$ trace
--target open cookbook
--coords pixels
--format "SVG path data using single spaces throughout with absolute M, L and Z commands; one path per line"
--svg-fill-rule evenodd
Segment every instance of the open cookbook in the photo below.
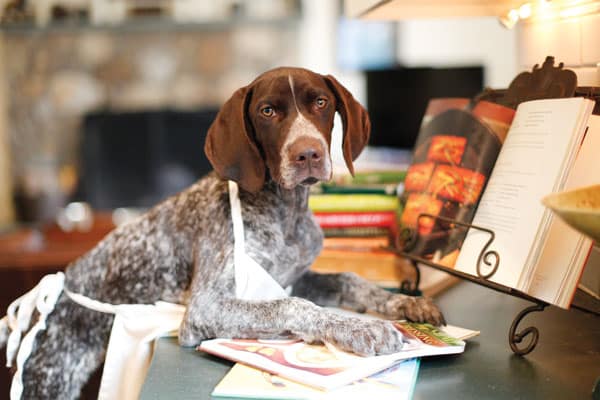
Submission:
M 497 270 L 483 266 L 483 274 L 496 283 L 513 288 L 560 307 L 568 309 L 592 246 L 592 240 L 568 226 L 542 204 L 541 199 L 550 194 L 594 184 L 600 181 L 597 150 L 600 146 L 600 116 L 592 115 L 594 101 L 580 97 L 534 100 L 520 103 L 516 111 L 486 102 L 472 104 L 460 99 L 435 99 L 431 101 L 423 121 L 415 149 L 413 163 L 407 173 L 402 201 L 404 209 L 401 219 L 402 226 L 418 233 L 416 240 L 400 246 L 405 253 L 465 273 L 478 276 L 477 267 L 484 249 L 497 252 L 500 258 Z M 491 237 L 488 231 L 457 225 L 454 220 L 494 231 L 494 239 L 487 249 L 486 244 Z

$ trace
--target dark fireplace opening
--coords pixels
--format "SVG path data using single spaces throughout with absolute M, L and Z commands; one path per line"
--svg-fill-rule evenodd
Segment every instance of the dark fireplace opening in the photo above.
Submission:
M 204 153 L 203 148 L 207 130 L 217 114 L 218 108 L 195 111 L 174 111 L 170 110 L 127 112 L 98 111 L 85 116 L 81 128 L 80 168 L 81 174 L 74 200 L 87 202 L 96 210 L 109 210 L 121 207 L 131 207 L 144 208 L 151 207 L 167 197 L 186 188 L 212 169 Z

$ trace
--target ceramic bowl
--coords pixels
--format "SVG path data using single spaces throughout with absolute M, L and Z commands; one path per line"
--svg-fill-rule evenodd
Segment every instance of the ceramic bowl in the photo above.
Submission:
M 569 225 L 580 232 L 592 238 L 596 243 L 600 243 L 600 184 L 589 186 L 563 192 L 555 193 L 547 196 L 542 199 L 542 203 L 554 212 Z

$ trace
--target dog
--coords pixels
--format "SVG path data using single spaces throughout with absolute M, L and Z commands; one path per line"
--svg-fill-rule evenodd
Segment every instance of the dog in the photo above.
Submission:
M 298 68 L 278 68 L 264 73 L 247 86 L 239 88 L 222 107 L 207 134 L 205 153 L 215 170 L 187 189 L 154 207 L 140 218 L 111 232 L 93 249 L 69 265 L 65 272 L 65 289 L 100 301 L 115 304 L 151 304 L 160 300 L 186 305 L 186 311 L 178 333 L 181 346 L 195 346 L 205 339 L 217 337 L 255 338 L 295 338 L 313 342 L 328 341 L 343 349 L 364 355 L 384 354 L 401 350 L 403 339 L 390 321 L 358 319 L 333 313 L 322 306 L 343 307 L 361 312 L 372 311 L 390 318 L 444 324 L 443 315 L 430 299 L 390 293 L 352 273 L 318 274 L 308 270 L 322 248 L 323 235 L 308 208 L 309 186 L 332 177 L 331 135 L 336 111 L 340 114 L 343 126 L 343 155 L 348 169 L 353 174 L 353 163 L 367 143 L 370 131 L 368 113 L 335 78 Z M 23 368 L 24 398 L 77 398 L 90 376 L 103 362 L 114 316 L 86 309 L 62 293 L 47 320 L 47 328 L 38 334 L 33 352 Z M 283 287 L 293 286 L 291 296 L 275 300 L 249 301 L 236 298 L 228 179 L 237 183 L 244 219 L 246 251 Z

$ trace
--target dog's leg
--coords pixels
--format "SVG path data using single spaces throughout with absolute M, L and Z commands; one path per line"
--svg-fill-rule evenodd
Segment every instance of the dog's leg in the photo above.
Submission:
M 320 274 L 308 271 L 294 284 L 293 295 L 308 299 L 320 305 L 325 306 L 345 307 L 359 312 L 372 311 L 393 319 L 406 319 L 417 322 L 427 322 L 437 325 L 445 324 L 444 318 L 438 307 L 427 297 L 415 297 L 398 294 L 393 294 L 361 278 L 353 273 L 329 274 Z
M 24 387 L 22 399 L 75 399 L 81 397 L 81 390 L 91 376 L 103 362 L 108 341 L 113 315 L 97 312 L 86 309 L 72 302 L 63 293 L 54 310 L 48 317 L 46 323 L 47 329 L 38 333 L 33 350 L 23 369 L 23 379 Z
M 400 351 L 402 344 L 402 336 L 393 326 L 392 322 L 381 320 L 366 320 L 337 315 L 306 300 L 295 297 L 269 301 L 246 301 L 234 299 L 219 299 L 197 296 L 192 298 L 180 329 L 179 336 L 180 345 L 189 346 L 197 345 L 204 339 L 219 337 L 248 338 L 298 338 L 309 342 L 328 341 L 345 350 L 365 355 L 384 354 Z

